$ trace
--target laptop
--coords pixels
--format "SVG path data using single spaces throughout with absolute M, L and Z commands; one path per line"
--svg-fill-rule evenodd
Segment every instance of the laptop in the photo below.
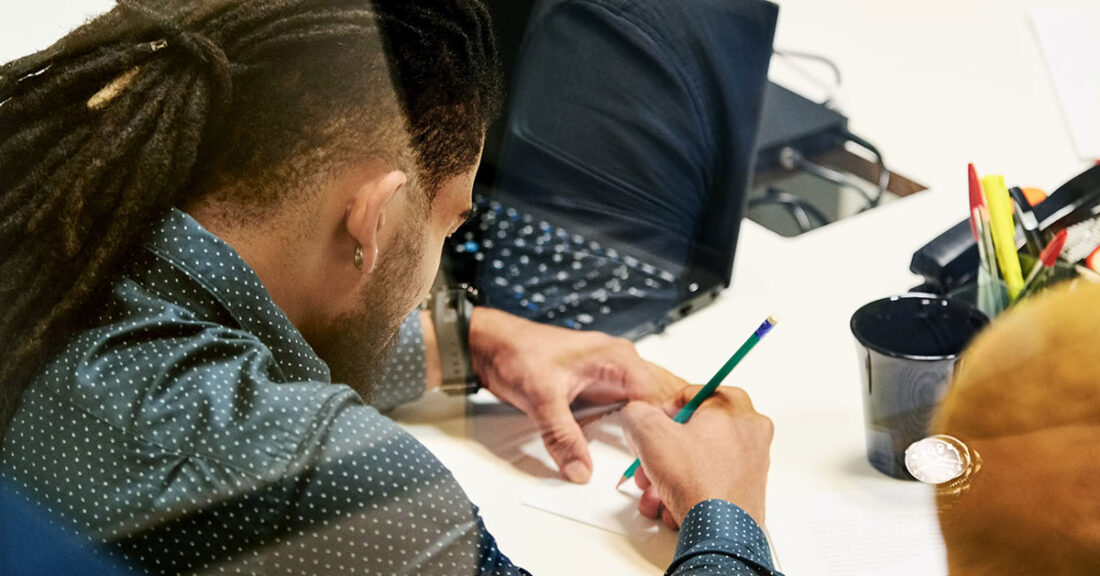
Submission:
M 762 108 L 777 11 L 775 5 L 758 0 L 732 0 L 726 3 L 698 2 L 699 8 L 714 11 L 721 34 L 714 51 L 728 54 L 728 68 L 713 68 L 707 77 L 720 111 L 712 127 L 728 157 L 716 160 L 706 186 L 681 186 L 676 178 L 662 179 L 665 174 L 680 176 L 677 157 L 650 155 L 649 148 L 630 148 L 639 138 L 618 129 L 616 114 L 648 114 L 644 109 L 614 108 L 579 125 L 569 123 L 570 112 L 562 113 L 561 78 L 565 72 L 581 87 L 615 85 L 604 78 L 584 78 L 585 73 L 606 74 L 597 67 L 572 69 L 573 62 L 553 63 L 555 39 L 536 36 L 548 29 L 543 19 L 561 4 L 560 0 L 490 2 L 490 10 L 507 10 L 507 17 L 494 21 L 509 28 L 507 35 L 498 30 L 503 60 L 517 63 L 507 76 L 511 98 L 503 120 L 491 128 L 475 188 L 474 216 L 447 243 L 442 266 L 450 281 L 467 283 L 479 291 L 483 304 L 532 320 L 579 330 L 597 330 L 634 340 L 657 331 L 712 302 L 730 283 L 736 244 L 756 151 L 756 136 Z M 636 76 L 624 75 L 616 96 L 654 93 Z M 605 138 L 590 138 L 592 124 L 601 122 Z M 525 21 L 529 32 L 518 41 L 514 26 Z M 720 67 L 721 59 L 706 57 L 706 64 Z M 657 129 L 663 129 L 662 118 L 652 115 Z M 593 95 L 596 105 L 606 104 L 603 96 Z M 668 117 L 670 124 L 683 118 Z
M 453 237 L 447 248 L 446 268 L 453 281 L 464 282 L 478 289 L 482 304 L 533 320 L 579 330 L 597 330 L 633 339 L 658 331 L 679 316 L 668 314 L 680 303 L 681 315 L 712 300 L 724 286 L 720 282 L 687 301 L 681 298 L 680 278 L 670 267 L 637 257 L 629 247 L 602 240 L 600 234 L 582 233 L 580 228 L 557 223 L 554 217 L 517 202 L 502 203 L 478 193 L 475 197 L 473 217 Z

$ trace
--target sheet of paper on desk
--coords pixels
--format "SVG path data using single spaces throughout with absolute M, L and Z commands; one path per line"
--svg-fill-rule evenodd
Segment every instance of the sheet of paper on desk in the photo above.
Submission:
M 824 490 L 795 493 L 775 492 L 770 495 L 767 521 L 775 551 L 785 574 L 812 574 L 821 576 L 946 576 L 948 565 L 930 488 L 900 481 L 896 486 L 891 483 L 874 483 L 865 489 Z
M 544 485 L 525 496 L 523 502 L 527 506 L 643 541 L 651 538 L 660 531 L 658 523 L 641 516 L 637 511 L 637 501 L 640 493 L 632 481 L 625 483 L 621 491 L 615 488 L 622 474 L 634 459 L 621 430 L 618 413 L 613 413 L 586 425 L 584 429 L 593 461 L 594 469 L 590 482 L 584 485 L 571 484 L 563 480 L 547 479 Z M 535 440 L 522 448 L 531 457 L 549 459 L 548 466 L 556 467 L 545 450 L 540 439 Z
M 1043 7 L 1032 10 L 1031 19 L 1067 123 L 1079 155 L 1088 160 L 1100 159 L 1100 71 L 1100 9 L 1092 9 L 1061 7 Z

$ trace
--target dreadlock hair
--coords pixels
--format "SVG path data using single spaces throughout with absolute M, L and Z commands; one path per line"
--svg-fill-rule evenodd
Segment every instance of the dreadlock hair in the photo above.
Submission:
M 288 201 L 305 181 L 336 170 L 343 163 L 370 153 L 411 161 L 428 201 L 443 180 L 473 168 L 486 127 L 500 109 L 503 93 L 487 8 L 480 0 L 162 0 L 156 4 L 121 0 L 116 8 L 70 33 L 48 49 L 0 66 L 0 431 L 0 441 L 24 389 L 42 363 L 95 308 L 96 299 L 149 226 L 174 205 L 184 205 L 212 193 L 233 204 L 258 210 Z

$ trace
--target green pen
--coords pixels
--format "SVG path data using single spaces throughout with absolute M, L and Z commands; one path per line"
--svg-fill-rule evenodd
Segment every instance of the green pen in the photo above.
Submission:
M 778 321 L 774 316 L 769 316 L 748 338 L 708 382 L 674 417 L 674 421 L 682 424 L 687 422 L 698 408 L 718 387 L 729 374 L 763 337 L 768 334 Z M 617 486 L 621 486 L 625 481 L 634 476 L 641 463 L 639 458 L 635 460 L 623 475 Z

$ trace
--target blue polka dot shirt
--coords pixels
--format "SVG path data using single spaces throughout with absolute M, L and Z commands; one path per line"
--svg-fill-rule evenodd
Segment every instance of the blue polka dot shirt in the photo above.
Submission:
M 410 316 L 368 404 L 348 386 L 331 383 L 328 369 L 272 301 L 259 279 L 236 252 L 183 212 L 172 210 L 131 258 L 128 270 L 113 283 L 97 320 L 73 335 L 28 387 L 7 430 L 0 459 L 0 476 L 27 499 L 44 506 L 73 532 L 90 536 L 141 574 L 526 574 L 498 550 L 477 511 L 450 473 L 424 446 L 378 411 L 420 396 L 425 382 L 422 333 L 416 314 Z M 754 521 L 737 507 L 719 500 L 696 505 L 685 520 L 671 574 L 772 574 L 768 547 Z

